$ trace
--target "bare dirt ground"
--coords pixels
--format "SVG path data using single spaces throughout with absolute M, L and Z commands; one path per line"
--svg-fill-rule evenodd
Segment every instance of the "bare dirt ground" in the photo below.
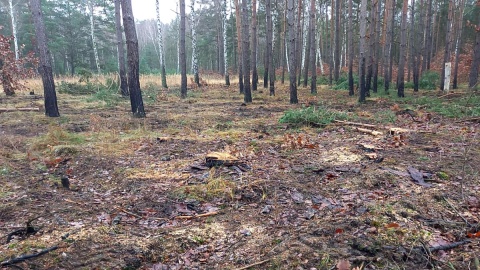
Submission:
M 300 89 L 300 105 L 288 105 L 286 88 L 280 86 L 275 97 L 268 97 L 268 91 L 256 91 L 253 104 L 244 105 L 236 87 L 211 86 L 194 92 L 183 101 L 171 90 L 157 96 L 154 102 L 146 102 L 147 119 L 131 119 L 127 100 L 109 108 L 98 102 L 85 102 L 84 96 L 59 95 L 60 118 L 48 119 L 40 112 L 0 112 L 0 268 L 31 269 L 348 269 L 478 269 L 480 226 L 480 146 L 478 121 L 447 118 L 423 108 L 413 108 L 417 115 L 395 113 L 409 106 L 384 97 L 371 98 L 366 104 L 359 104 L 344 91 L 334 91 L 322 86 L 317 97 L 310 96 L 307 89 Z M 356 122 L 376 125 L 364 128 L 381 132 L 379 136 L 363 132 L 353 125 L 334 123 L 323 126 L 298 126 L 278 122 L 287 110 L 318 105 L 347 114 Z M 43 103 L 22 93 L 12 98 L 1 96 L 0 107 L 17 107 L 38 106 Z M 238 159 L 231 162 L 206 164 L 205 156 L 212 152 L 222 152 Z M 7 261 L 27 254 L 39 255 L 11 266 Z M 69 189 L 62 187 L 61 177 L 69 178 Z M 418 94 L 438 97 L 437 91 Z M 390 132 L 391 127 L 404 129 Z

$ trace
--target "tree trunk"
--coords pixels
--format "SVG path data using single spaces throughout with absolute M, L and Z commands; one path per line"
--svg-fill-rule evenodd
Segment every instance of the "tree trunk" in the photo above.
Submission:
M 374 43 L 374 47 L 373 74 L 373 82 L 372 89 L 374 93 L 378 93 L 378 76 L 379 64 L 379 60 L 381 56 L 379 52 L 380 46 L 380 31 L 381 23 L 380 25 L 381 6 L 381 2 L 377 0 L 377 5 L 375 25 Z
M 457 33 L 455 49 L 455 63 L 453 77 L 453 89 L 457 89 L 458 87 L 458 72 L 459 62 L 460 50 L 462 43 L 462 33 L 464 10 L 465 4 L 465 0 L 460 0 L 459 5 L 459 16 L 457 24 Z
M 258 81 L 257 64 L 257 27 L 257 0 L 253 0 L 252 3 L 252 12 L 251 33 L 252 36 L 251 41 L 251 45 L 252 47 L 251 56 L 252 80 L 252 90 L 255 91 L 257 90 Z
M 411 44 L 410 48 L 411 60 L 411 65 L 413 76 L 414 92 L 418 92 L 419 88 L 419 72 L 418 65 L 419 67 L 418 58 L 418 44 L 419 42 L 421 45 L 421 41 L 418 37 L 418 32 L 415 27 L 415 0 L 412 0 L 411 13 L 411 35 L 411 41 L 410 39 Z M 422 6 L 423 1 L 421 1 L 420 6 Z
M 96 40 L 95 33 L 94 14 L 94 5 L 93 0 L 88 0 L 89 15 L 90 21 L 90 33 L 92 41 L 92 45 L 94 54 L 96 67 L 97 69 L 97 73 L 100 74 L 101 72 L 99 58 L 98 53 Z
M 198 65 L 197 44 L 196 35 L 197 17 L 195 11 L 195 0 L 191 0 L 191 24 L 192 44 L 192 72 L 194 75 L 194 80 L 197 85 L 200 86 L 200 82 L 198 69 Z
M 434 0 L 427 0 L 426 17 L 426 19 L 424 43 L 422 49 L 422 73 L 430 69 L 430 53 L 432 45 L 432 35 L 431 31 L 432 17 L 432 1 Z
M 308 82 L 308 74 L 310 66 L 310 52 L 311 44 L 310 17 L 310 9 L 307 8 L 307 6 L 305 7 L 307 19 L 304 19 L 305 25 L 306 25 L 305 29 L 309 29 L 303 31 L 308 33 L 304 34 L 304 42 L 303 42 L 305 47 L 303 60 L 304 62 L 303 66 L 304 71 L 303 78 L 304 76 L 303 83 L 303 87 L 307 88 Z
M 395 3 L 395 0 L 388 0 L 385 6 L 386 12 L 385 11 L 386 29 L 385 42 L 384 51 L 384 61 L 383 59 L 384 67 L 384 89 L 387 94 L 389 91 L 391 78 L 389 76 L 390 72 L 391 60 L 390 55 L 392 54 L 393 24 L 393 20 L 394 16 L 393 12 Z
M 298 0 L 297 17 L 297 34 L 295 46 L 296 54 L 296 61 L 297 67 L 296 65 L 297 76 L 299 76 L 295 79 L 298 79 L 297 85 L 300 85 L 300 81 L 302 69 L 301 67 L 302 61 L 302 35 L 303 33 L 302 28 L 303 0 Z
M 267 31 L 267 36 L 266 61 L 265 70 L 266 76 L 264 76 L 264 79 L 268 79 L 269 76 L 270 78 L 270 87 L 269 91 L 271 97 L 275 95 L 274 80 L 275 82 L 274 75 L 273 54 L 273 27 L 271 9 L 271 0 L 266 0 L 266 9 Z M 265 84 L 267 82 L 264 82 L 264 86 Z M 270 76 L 270 74 L 273 75 L 273 76 Z
M 252 97 L 250 81 L 250 45 L 249 26 L 248 15 L 247 0 L 242 0 L 242 11 L 243 39 L 242 37 L 243 43 L 242 47 L 243 51 L 243 69 L 242 67 L 243 72 L 244 80 L 243 78 L 244 84 L 244 103 L 248 103 L 252 102 Z
M 139 57 L 138 42 L 135 25 L 135 21 L 133 15 L 132 9 L 131 0 L 122 0 L 122 5 L 123 23 L 124 27 L 127 46 L 128 72 L 128 82 L 130 97 L 131 105 L 131 109 L 134 117 L 143 118 L 146 116 L 143 103 L 142 95 L 140 87 L 139 76 Z
M 477 86 L 480 66 L 480 20 L 479 20 L 476 33 L 476 38 L 474 48 L 474 55 L 469 76 L 469 88 L 473 89 L 473 88 Z
M 17 26 L 16 22 L 14 9 L 13 0 L 8 0 L 9 6 L 10 17 L 11 19 L 12 33 L 14 40 L 14 44 L 15 60 L 19 61 L 19 48 L 18 43 Z
M 129 95 L 128 87 L 127 82 L 125 62 L 125 52 L 124 45 L 122 28 L 121 23 L 121 5 L 120 0 L 115 0 L 115 25 L 116 29 L 117 49 L 117 56 L 119 73 L 120 85 L 121 94 L 125 97 Z
M 311 78 L 311 82 L 310 86 L 311 94 L 317 94 L 316 61 L 316 51 L 315 47 L 316 41 L 315 36 L 316 38 L 316 5 L 315 0 L 310 0 L 310 17 L 309 30 L 310 39 L 309 37 L 310 49 L 310 56 L 311 74 L 312 74 Z
M 408 4 L 408 0 L 404 0 L 403 3 L 402 12 L 401 29 L 400 54 L 399 58 L 397 82 L 398 88 L 397 93 L 398 97 L 404 97 L 404 74 L 407 46 L 407 22 Z
M 287 0 L 288 33 L 289 38 L 288 47 L 289 68 L 290 90 L 290 104 L 294 104 L 298 103 L 297 91 L 296 76 L 296 56 L 295 45 L 296 41 L 294 9 L 294 0 Z
M 180 35 L 179 50 L 180 58 L 181 80 L 181 98 L 183 99 L 187 97 L 187 85 L 186 58 L 185 29 L 186 20 L 185 9 L 185 0 L 180 0 L 180 31 L 179 29 Z
M 45 114 L 50 117 L 59 117 L 60 115 L 58 111 L 57 99 L 56 95 L 54 79 L 52 71 L 51 61 L 50 56 L 50 52 L 47 45 L 47 39 L 45 31 L 45 27 L 43 19 L 43 14 L 41 8 L 40 0 L 30 0 L 30 7 L 34 23 L 36 37 L 36 41 L 40 57 L 39 68 L 39 72 L 41 76 L 44 89 L 45 110 Z
M 340 60 L 341 50 L 340 52 L 341 44 L 340 37 L 342 32 L 340 28 L 340 24 L 341 18 L 340 19 L 341 7 L 341 0 L 336 0 L 335 11 L 335 37 L 334 68 L 334 80 L 338 82 L 340 71 Z
M 360 93 L 359 102 L 366 102 L 365 75 L 365 65 L 366 35 L 366 30 L 367 0 L 361 0 L 360 13 L 360 47 L 359 52 L 360 50 L 359 61 L 359 83 Z
M 449 86 L 445 87 L 445 64 L 450 61 L 451 52 L 452 34 L 452 23 L 454 4 L 454 0 L 449 0 L 449 5 L 447 21 L 446 28 L 446 34 L 445 47 L 443 63 L 442 68 L 442 73 L 440 83 L 440 88 L 441 90 L 445 90 L 445 88 L 449 89 Z
M 240 13 L 241 15 L 240 9 L 239 0 L 235 0 L 236 25 L 237 35 L 238 65 L 238 70 L 239 90 L 240 94 L 244 94 L 244 87 L 243 72 L 242 67 L 243 69 L 243 63 L 242 65 L 243 60 L 242 39 L 242 27 Z
M 223 36 L 222 34 L 223 42 L 223 49 L 224 65 L 224 69 L 225 83 L 228 87 L 230 84 L 229 72 L 228 67 L 228 58 L 227 37 L 227 0 L 224 0 L 222 4 L 222 22 Z
M 348 69 L 348 75 L 349 91 L 349 95 L 352 96 L 354 95 L 354 88 L 353 67 L 354 50 L 353 43 L 353 4 L 353 0 L 349 0 L 348 3 L 348 46 L 349 50 Z
M 159 48 L 160 67 L 161 71 L 161 75 L 162 87 L 164 88 L 168 88 L 166 78 L 165 63 L 164 54 L 163 37 L 162 32 L 162 28 L 160 16 L 160 4 L 159 0 L 156 0 L 156 14 L 157 34 L 157 41 Z
M 281 57 L 282 61 L 282 67 L 281 82 L 282 86 L 285 82 L 285 68 L 287 65 L 288 58 L 287 51 L 287 1 L 285 1 L 284 11 L 283 18 L 283 23 L 282 42 L 282 49 L 280 57 Z

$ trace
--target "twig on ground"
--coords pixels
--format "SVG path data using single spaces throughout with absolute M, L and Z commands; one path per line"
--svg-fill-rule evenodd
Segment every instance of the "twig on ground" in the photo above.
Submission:
M 357 131 L 369 134 L 376 136 L 384 135 L 383 134 L 383 133 L 378 131 L 366 129 L 364 128 L 354 127 L 353 129 Z
M 463 219 L 467 226 L 470 226 L 470 223 L 465 219 L 451 202 L 445 197 L 442 198 L 447 202 L 447 203 L 455 212 L 455 213 Z
M 462 240 L 464 241 L 455 242 L 450 244 L 437 246 L 429 248 L 429 252 L 433 252 L 441 250 L 447 250 L 455 248 L 460 246 L 472 242 L 469 240 Z
M 235 269 L 236 270 L 242 270 L 249 269 L 249 268 L 263 264 L 271 260 L 269 259 L 268 259 L 258 262 L 242 267 Z
M 41 110 L 39 108 L 27 107 L 25 108 L 0 108 L 0 113 L 7 112 L 25 111 L 33 111 L 37 112 Z
M 5 261 L 0 263 L 0 266 L 7 266 L 15 264 L 33 258 L 38 257 L 47 253 L 54 250 L 58 249 L 58 246 L 54 246 L 49 248 L 48 248 L 41 251 L 37 253 L 24 255 L 10 260 Z
M 370 124 L 366 124 L 354 122 L 344 121 L 338 120 L 334 120 L 335 123 L 341 123 L 339 124 L 349 125 L 365 127 L 372 128 L 378 128 L 374 125 Z
M 188 219 L 204 217 L 212 216 L 217 214 L 220 213 L 216 211 L 214 212 L 210 212 L 202 214 L 189 216 L 176 216 L 175 219 Z

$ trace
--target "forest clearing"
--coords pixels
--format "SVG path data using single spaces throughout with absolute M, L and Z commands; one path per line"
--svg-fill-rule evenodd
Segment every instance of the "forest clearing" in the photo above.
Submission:
M 39 255 L 13 265 L 23 269 L 467 269 L 478 269 L 480 193 L 479 94 L 474 91 L 445 93 L 434 91 L 413 92 L 408 90 L 404 99 L 376 93 L 363 104 L 343 90 L 333 90 L 328 86 L 319 86 L 318 95 L 310 95 L 308 88 L 299 88 L 300 104 L 288 105 L 288 85 L 277 85 L 277 96 L 269 96 L 265 88 L 253 92 L 253 103 L 245 104 L 237 86 L 223 87 L 220 79 L 206 78 L 209 86 L 193 89 L 186 99 L 181 99 L 178 78 L 169 78 L 170 89 L 158 91 L 157 77 L 144 75 L 141 79 L 147 118 L 132 118 L 128 100 L 111 93 L 101 91 L 91 95 L 73 95 L 60 92 L 58 98 L 61 117 L 46 118 L 43 111 L 11 111 L 0 113 L 0 228 L 0 264 L 7 269 L 9 260 L 28 254 Z M 42 108 L 42 101 L 24 91 L 13 97 L 0 96 L 0 108 Z M 28 86 L 40 91 L 41 81 L 31 81 Z

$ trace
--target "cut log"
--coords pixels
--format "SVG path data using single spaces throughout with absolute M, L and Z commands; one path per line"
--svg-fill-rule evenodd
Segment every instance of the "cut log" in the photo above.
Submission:
M 384 134 L 383 133 L 378 131 L 366 129 L 364 128 L 355 127 L 354 130 L 365 133 L 370 134 L 375 136 L 379 136 Z
M 27 107 L 23 108 L 0 108 L 0 113 L 8 112 L 25 111 L 33 111 L 38 112 L 41 110 L 38 108 L 30 107 Z

